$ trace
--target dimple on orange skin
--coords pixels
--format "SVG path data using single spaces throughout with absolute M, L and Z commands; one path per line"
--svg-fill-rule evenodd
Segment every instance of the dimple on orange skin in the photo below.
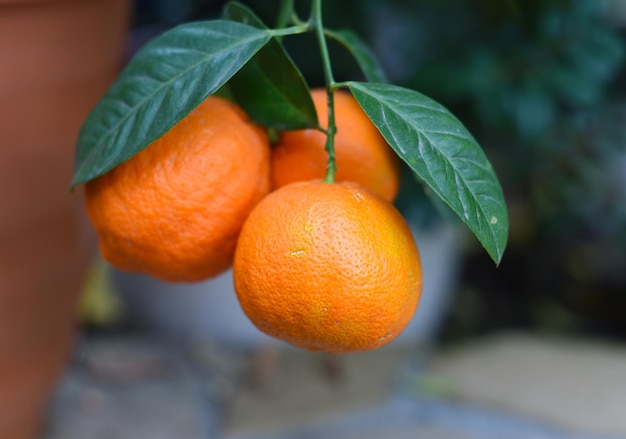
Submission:
M 234 263 L 235 288 L 242 308 L 259 330 L 306 350 L 342 353 L 375 349 L 395 339 L 407 325 L 416 311 L 421 291 L 422 277 L 419 254 L 410 231 L 403 218 L 391 204 L 354 183 L 326 184 L 316 181 L 289 184 L 270 194 L 256 206 L 244 224 L 237 247 Z
M 374 125 L 360 107 L 356 100 L 348 92 L 338 91 L 334 94 L 335 119 L 337 130 L 334 140 L 337 171 L 335 175 L 335 181 L 353 181 L 359 183 L 389 201 L 394 201 L 399 189 L 399 171 L 398 158 Z M 276 189 L 292 182 L 324 178 L 326 172 L 327 154 L 325 150 L 326 135 L 315 128 L 282 132 L 280 139 L 272 150 L 272 188 Z M 325 89 L 314 89 L 311 93 L 321 126 L 327 128 L 328 118 L 327 97 Z
M 254 206 L 268 193 L 270 188 L 269 165 L 269 143 L 265 131 L 250 122 L 244 112 L 234 104 L 218 97 L 209 97 L 163 136 L 126 162 L 100 177 L 87 183 L 85 192 L 87 212 L 98 233 L 101 252 L 104 258 L 120 269 L 146 273 L 167 281 L 193 282 L 217 275 L 231 266 L 238 234 L 245 219 Z

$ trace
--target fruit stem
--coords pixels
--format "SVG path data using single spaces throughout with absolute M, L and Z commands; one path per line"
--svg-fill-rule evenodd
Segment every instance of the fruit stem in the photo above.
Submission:
M 335 121 L 334 106 L 334 96 L 335 82 L 333 76 L 330 59 L 322 19 L 322 0 L 313 0 L 312 3 L 311 15 L 312 25 L 316 34 L 320 50 L 324 72 L 327 94 L 328 116 L 328 127 L 326 131 L 327 137 L 325 148 L 328 156 L 327 161 L 326 175 L 324 181 L 326 183 L 334 183 L 334 178 L 336 170 L 334 144 L 334 138 L 337 130 Z

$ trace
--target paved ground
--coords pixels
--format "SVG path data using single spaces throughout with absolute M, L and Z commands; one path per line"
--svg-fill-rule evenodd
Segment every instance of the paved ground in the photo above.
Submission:
M 626 346 L 581 340 L 567 340 L 552 338 L 539 338 L 518 334 L 503 334 L 488 339 L 474 342 L 447 353 L 439 353 L 431 366 L 454 390 L 458 398 L 483 406 L 497 408 L 547 422 L 577 432 L 626 438 Z
M 435 352 L 429 356 L 406 349 L 382 349 L 371 353 L 334 357 L 316 355 L 294 350 L 265 350 L 258 352 L 232 352 L 203 342 L 184 346 L 144 337 L 85 337 L 79 344 L 75 356 L 50 408 L 48 427 L 42 439 L 204 439 L 208 438 L 229 439 L 377 439 L 387 438 L 454 439 L 603 439 L 626 438 L 626 347 L 579 341 L 548 340 L 530 336 L 505 334 L 444 352 Z

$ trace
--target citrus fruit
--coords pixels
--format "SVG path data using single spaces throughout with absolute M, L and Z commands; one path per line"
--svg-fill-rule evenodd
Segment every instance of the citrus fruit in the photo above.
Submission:
M 98 234 L 100 250 L 104 258 L 120 269 L 146 273 L 162 280 L 192 282 L 212 277 L 231 266 L 238 234 L 245 219 L 254 206 L 267 194 L 270 188 L 269 164 L 270 160 L 269 142 L 264 130 L 252 123 L 238 106 L 222 98 L 209 97 L 166 133 L 130 159 L 100 177 L 87 183 L 85 188 L 87 212 Z
M 399 185 L 399 170 L 397 157 L 390 147 L 351 94 L 338 90 L 334 95 L 334 106 L 337 131 L 334 139 L 336 171 L 335 181 L 353 181 L 361 184 L 375 193 L 390 201 L 394 200 L 397 194 Z M 292 182 L 324 178 L 326 172 L 327 154 L 325 150 L 326 134 L 316 129 L 306 129 L 281 132 L 279 141 L 272 150 L 272 187 L 277 188 Z M 320 125 L 326 129 L 328 121 L 327 96 L 325 89 L 313 89 L 312 94 Z
M 242 309 L 256 327 L 267 334 L 307 350 L 337 353 L 371 350 L 390 342 L 401 333 L 415 312 L 421 292 L 422 276 L 419 254 L 410 230 L 403 218 L 392 204 L 353 182 L 327 184 L 320 181 L 308 181 L 289 184 L 269 194 L 253 210 L 244 224 L 238 241 L 233 268 L 235 289 Z

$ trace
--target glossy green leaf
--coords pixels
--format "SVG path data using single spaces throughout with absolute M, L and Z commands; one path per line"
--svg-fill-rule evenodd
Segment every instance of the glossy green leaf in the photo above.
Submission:
M 226 20 L 215 20 L 184 24 L 166 32 L 149 43 L 135 55 L 106 94 L 91 112 L 83 126 L 79 136 L 73 185 L 83 183 L 103 174 L 131 157 L 162 135 L 210 95 L 221 87 L 271 39 L 271 34 L 266 30 Z
M 389 84 L 350 82 L 349 87 L 360 105 L 398 155 L 404 160 L 424 183 L 446 204 L 450 207 L 473 232 L 495 262 L 500 263 L 507 242 L 508 232 L 508 216 L 502 189 L 494 171 L 480 146 L 459 120 L 440 104 L 415 91 Z
M 349 30 L 332 31 L 326 30 L 326 35 L 335 40 L 347 49 L 353 56 L 368 81 L 373 82 L 386 83 L 387 79 L 386 74 L 376 59 L 373 53 L 365 43 L 360 38 L 357 34 Z
M 289 130 L 313 127 L 317 126 L 317 116 L 309 89 L 302 75 L 288 55 L 279 41 L 274 38 L 262 49 L 229 81 L 229 87 L 234 98 L 255 122 L 273 128 L 281 130 Z M 259 28 L 266 28 L 263 23 L 248 7 L 236 2 L 231 2 L 225 7 L 223 17 Z

